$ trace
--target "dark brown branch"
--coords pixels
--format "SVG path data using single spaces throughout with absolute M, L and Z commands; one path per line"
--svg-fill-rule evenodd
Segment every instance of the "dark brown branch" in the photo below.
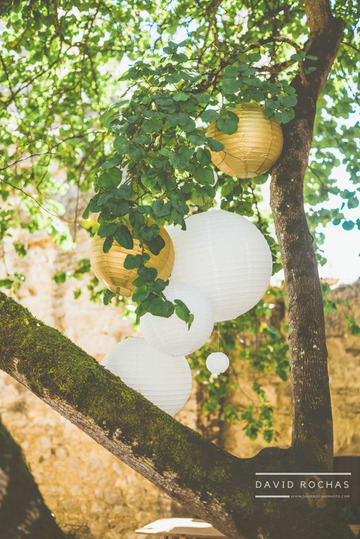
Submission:
M 57 1 L 56 0 L 52 0 L 53 9 L 54 13 L 54 22 L 56 33 L 60 40 L 69 46 L 72 47 L 72 43 L 63 36 L 60 25 L 58 15 Z
M 309 28 L 311 33 L 325 33 L 328 29 L 331 23 L 332 16 L 331 11 L 329 0 L 305 0 L 305 9 Z
M 66 535 L 60 529 L 50 511 L 46 506 L 37 486 L 31 474 L 26 465 L 20 449 L 0 420 L 0 525 L 1 537 L 10 539 L 24 537 L 31 539 L 65 539 Z

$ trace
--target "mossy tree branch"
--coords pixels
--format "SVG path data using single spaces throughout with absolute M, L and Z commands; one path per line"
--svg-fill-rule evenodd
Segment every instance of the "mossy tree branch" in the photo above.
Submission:
M 32 316 L 27 309 L 0 292 L 0 367 L 108 450 L 177 501 L 233 539 L 257 538 L 259 529 L 265 530 L 269 537 L 280 539 L 304 537 L 304 524 L 307 538 L 338 538 L 339 528 L 346 538 L 349 530 L 342 523 L 334 522 L 334 513 L 322 512 L 310 507 L 306 498 L 283 500 L 265 500 L 255 498 L 255 471 L 307 470 L 312 462 L 294 449 L 283 450 L 276 448 L 264 450 L 252 459 L 239 459 L 219 448 L 157 408 L 136 392 L 129 388 L 118 378 L 102 367 L 91 357 L 56 330 L 47 326 Z M 292 517 L 284 522 L 284 510 Z

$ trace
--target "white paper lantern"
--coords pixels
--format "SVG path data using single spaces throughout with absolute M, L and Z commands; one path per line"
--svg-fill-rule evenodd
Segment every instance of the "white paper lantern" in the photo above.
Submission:
M 175 261 L 170 280 L 170 284 L 185 283 L 197 288 L 209 299 L 213 309 L 215 322 L 231 320 L 246 312 L 256 305 L 264 294 L 269 284 L 272 271 L 272 261 L 270 249 L 263 235 L 247 218 L 225 210 L 211 210 L 190 216 L 186 221 L 186 230 L 184 231 L 177 227 L 170 232 L 175 248 Z
M 127 385 L 135 390 L 164 411 L 171 415 L 175 415 L 185 404 L 190 396 L 192 381 L 190 367 L 185 357 L 175 357 L 163 354 L 152 347 L 142 338 L 130 337 L 111 348 L 102 362 L 103 366 L 119 377 Z
M 206 366 L 213 375 L 217 375 L 224 372 L 228 369 L 230 362 L 228 356 L 221 352 L 215 352 L 210 354 L 207 358 L 206 362 Z
M 176 299 L 182 300 L 194 316 L 193 322 L 189 330 L 187 324 L 174 313 L 171 317 L 167 318 L 157 316 L 147 313 L 141 318 L 140 325 L 141 331 L 147 342 L 160 351 L 174 356 L 190 354 L 202 346 L 209 338 L 212 332 L 214 321 L 213 313 L 211 305 L 209 301 L 200 291 L 193 287 L 186 284 L 171 284 L 164 291 L 165 297 L 172 302 Z

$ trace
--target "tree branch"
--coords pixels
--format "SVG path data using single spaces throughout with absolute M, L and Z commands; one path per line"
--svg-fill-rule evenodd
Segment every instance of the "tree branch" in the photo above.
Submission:
M 65 539 L 65 535 L 57 525 L 53 516 L 47 507 L 31 474 L 26 465 L 20 449 L 0 420 L 0 522 L 1 538 L 14 538 L 27 537 L 31 539 Z
M 331 21 L 332 17 L 330 5 L 329 0 L 305 0 L 305 9 L 309 28 L 311 33 L 324 33 L 329 28 Z
M 248 475 L 243 473 L 246 463 L 221 450 L 190 429 L 184 426 L 154 406 L 139 394 L 132 390 L 58 332 L 37 320 L 24 308 L 0 292 L 0 367 L 123 461 L 179 502 L 192 508 L 193 512 L 211 522 L 222 520 L 224 533 L 234 538 L 242 538 L 237 529 L 244 510 L 240 508 L 229 516 L 232 509 L 232 496 L 242 498 L 249 488 L 246 484 Z
M 255 473 L 259 471 L 309 471 L 310 460 L 295 449 L 267 448 L 251 459 L 239 459 L 219 448 L 157 408 L 139 394 L 126 386 L 121 380 L 102 367 L 92 358 L 53 328 L 47 326 L 32 316 L 25 308 L 0 292 L 0 367 L 113 454 L 174 499 L 233 539 L 252 539 L 259 536 L 259 530 L 268 531 L 275 539 L 303 539 L 303 522 L 306 517 L 306 539 L 334 539 L 352 537 L 346 526 L 336 520 L 336 512 L 323 511 L 320 515 L 310 509 L 305 495 L 286 500 L 281 508 L 278 500 L 255 499 Z M 284 510 L 289 512 L 290 523 L 283 519 Z M 294 493 L 301 494 L 301 490 L 294 489 Z M 319 525 L 325 534 L 319 534 Z

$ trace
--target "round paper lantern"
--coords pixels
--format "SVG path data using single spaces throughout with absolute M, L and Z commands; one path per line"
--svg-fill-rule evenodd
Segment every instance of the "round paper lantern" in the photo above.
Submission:
M 233 319 L 251 309 L 263 296 L 269 284 L 272 271 L 272 259 L 270 250 L 264 237 L 258 229 L 245 217 L 223 210 L 210 210 L 203 213 L 195 214 L 186 219 L 186 230 L 184 231 L 177 227 L 170 232 L 174 244 L 176 256 L 169 284 L 184 283 L 197 288 L 208 298 L 213 308 L 215 322 Z
M 141 317 L 140 328 L 147 342 L 160 351 L 174 356 L 190 354 L 202 346 L 208 339 L 211 335 L 214 323 L 213 313 L 211 305 L 209 301 L 200 291 L 193 287 L 186 284 L 171 284 L 164 290 L 164 294 L 168 300 L 173 302 L 177 299 L 182 300 L 194 316 L 194 319 L 189 330 L 187 324 L 174 313 L 171 317 L 167 318 L 156 316 L 148 313 Z
M 216 352 L 210 354 L 207 358 L 206 362 L 206 366 L 213 375 L 217 375 L 224 372 L 228 369 L 230 362 L 228 356 L 221 352 Z
M 237 131 L 233 135 L 224 134 L 217 129 L 215 121 L 210 125 L 207 131 L 207 136 L 211 137 L 224 144 L 224 150 L 219 152 L 211 152 L 213 164 L 227 174 L 241 178 L 251 178 L 262 174 L 271 168 L 277 161 L 282 151 L 283 143 L 282 129 L 276 120 L 268 118 L 260 105 L 253 103 L 242 103 L 231 109 L 239 118 Z
M 185 357 L 174 357 L 163 354 L 152 347 L 142 338 L 130 337 L 114 346 L 105 356 L 102 365 L 116 375 L 127 385 L 135 390 L 164 411 L 171 415 L 175 415 L 185 404 L 190 396 L 192 381 L 190 367 Z
M 103 244 L 105 240 L 95 235 L 92 241 L 90 249 L 90 262 L 93 270 L 102 285 L 106 287 L 115 293 L 124 296 L 131 296 L 135 288 L 131 283 L 138 277 L 137 268 L 130 270 L 124 269 L 124 262 L 127 255 L 130 254 L 135 255 L 144 253 L 139 241 L 135 239 L 133 249 L 126 249 L 119 245 L 115 240 L 108 253 L 103 253 Z M 157 269 L 158 273 L 157 277 L 166 281 L 170 276 L 174 261 L 174 247 L 170 237 L 166 230 L 160 225 L 160 236 L 165 240 L 165 245 L 158 255 L 153 255 L 144 245 L 144 252 L 149 253 L 150 259 L 146 264 L 147 267 L 153 267 Z

